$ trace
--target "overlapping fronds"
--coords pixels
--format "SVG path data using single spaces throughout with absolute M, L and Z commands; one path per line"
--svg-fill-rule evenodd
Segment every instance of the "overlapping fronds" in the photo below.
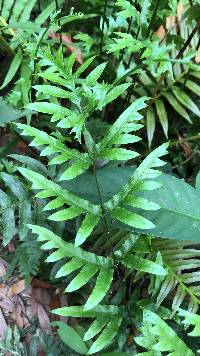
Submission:
M 167 297 L 171 296 L 172 302 L 172 309 L 174 312 L 181 306 L 183 302 L 187 303 L 189 311 L 197 311 L 200 303 L 200 289 L 199 280 L 200 258 L 199 260 L 200 252 L 198 242 L 188 242 L 164 240 L 157 240 L 157 239 L 153 241 L 153 248 L 161 253 L 164 265 L 168 270 L 168 276 L 159 282 L 157 286 L 157 297 L 156 306 L 158 307 Z
M 136 343 L 149 351 L 142 353 L 137 354 L 140 355 L 145 355 L 150 356 L 154 355 L 159 356 L 163 355 L 163 352 L 168 352 L 167 355 L 170 356 L 177 356 L 181 354 L 184 354 L 188 356 L 194 356 L 194 353 L 192 351 L 181 339 L 169 325 L 156 314 L 149 310 L 144 310 L 143 315 L 143 325 L 141 329 L 143 336 L 139 336 L 135 338 Z

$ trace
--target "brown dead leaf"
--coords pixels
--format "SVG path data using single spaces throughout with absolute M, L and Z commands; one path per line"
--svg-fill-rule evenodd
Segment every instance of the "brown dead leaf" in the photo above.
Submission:
M 37 314 L 37 308 L 38 304 L 34 296 L 35 295 L 32 295 L 31 300 L 31 312 L 33 316 L 36 316 Z
M 49 304 L 50 308 L 51 309 L 56 309 L 60 307 L 60 300 L 59 296 L 55 295 L 51 298 L 50 306 Z
M 200 48 L 199 46 L 197 53 L 196 58 L 195 56 L 195 61 L 196 63 L 200 63 Z
M 65 294 L 61 294 L 60 297 L 60 306 L 63 307 L 68 306 L 68 300 L 66 295 Z M 62 316 L 60 316 L 60 320 L 67 323 L 68 321 L 68 317 Z
M 6 269 L 4 263 L 3 264 L 2 259 L 0 259 L 0 277 L 3 277 L 6 273 Z
M 21 314 L 22 310 L 21 306 L 18 302 L 15 306 L 15 307 L 11 315 L 11 318 L 16 321 L 16 325 L 21 328 L 23 328 L 24 324 L 23 318 Z
M 165 37 L 166 33 L 165 29 L 164 28 L 162 24 L 155 33 L 159 38 L 161 40 Z
M 166 29 L 169 30 L 171 29 L 169 28 L 172 28 L 176 23 L 176 18 L 177 20 L 176 16 L 169 16 L 167 17 L 166 18 Z
M 7 324 L 0 308 L 0 338 L 4 339 L 5 337 L 6 332 L 7 328 Z
M 50 305 L 51 301 L 51 295 L 49 291 L 45 289 L 39 288 L 33 288 L 33 294 L 37 302 L 45 306 Z
M 5 311 L 10 312 L 12 313 L 14 308 L 14 304 L 13 301 L 9 298 L 6 297 L 2 300 L 0 300 L 0 306 L 1 308 L 7 310 Z
M 50 284 L 37 278 L 33 278 L 33 279 L 31 283 L 32 287 L 35 288 L 39 287 L 42 288 L 47 289 L 51 289 L 52 287 Z
M 25 288 L 25 280 L 20 280 L 18 281 L 11 286 L 8 292 L 8 296 L 11 296 L 16 295 L 22 292 Z
M 71 36 L 63 34 L 61 34 L 62 42 L 62 43 L 66 45 L 71 53 L 76 52 L 76 59 L 78 63 L 82 64 L 83 62 L 82 54 L 81 49 L 73 45 L 73 42 Z M 49 35 L 52 39 L 56 39 L 59 40 L 60 38 L 60 34 L 57 33 L 52 31 Z
M 7 286 L 4 284 L 0 284 L 0 298 L 5 298 L 3 297 L 7 296 L 8 290 L 9 290 L 9 286 Z
M 15 246 L 13 242 L 10 242 L 7 246 L 8 250 L 10 253 L 15 252 L 16 248 L 15 250 Z
M 179 1 L 177 8 L 177 14 L 178 22 L 182 21 L 181 20 L 182 15 L 184 10 L 183 5 L 181 1 Z
M 185 142 L 181 144 L 182 150 L 183 148 L 185 158 L 189 158 L 192 154 L 192 150 L 189 144 L 190 143 Z
M 46 331 L 47 332 L 52 333 L 51 325 L 50 324 L 50 320 L 45 309 L 44 308 L 41 304 L 38 304 L 38 319 L 41 329 Z

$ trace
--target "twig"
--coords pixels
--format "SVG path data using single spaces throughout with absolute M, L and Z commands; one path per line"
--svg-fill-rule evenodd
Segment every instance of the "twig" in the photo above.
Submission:
M 200 26 L 200 21 L 198 21 L 197 25 L 195 27 L 192 31 L 188 38 L 181 49 L 180 50 L 176 57 L 177 60 L 178 58 L 179 60 L 180 56 L 181 58 L 186 49 L 189 45 L 196 32 L 197 32 Z
M 198 153 L 200 152 L 196 149 L 194 149 L 194 150 L 190 156 L 185 160 L 181 163 L 171 167 L 173 168 L 171 169 L 177 169 L 177 168 L 186 164 L 193 158 L 196 153 Z
M 183 139 L 181 139 L 174 141 L 170 142 L 170 147 L 177 146 L 175 145 L 180 145 L 185 142 L 189 141 L 193 141 L 200 140 L 200 134 L 196 134 L 198 135 L 194 135 Z
M 32 93 L 33 79 L 36 73 L 36 64 L 38 51 L 41 43 L 45 35 L 48 31 L 51 25 L 51 23 L 49 23 L 49 24 L 44 30 L 37 44 L 36 49 L 34 55 L 33 72 L 31 76 L 31 80 L 29 94 L 29 99 L 31 103 L 32 100 Z

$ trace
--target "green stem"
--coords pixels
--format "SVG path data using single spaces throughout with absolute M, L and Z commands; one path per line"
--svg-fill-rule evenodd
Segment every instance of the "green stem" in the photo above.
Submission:
M 45 35 L 48 31 L 51 25 L 51 23 L 49 23 L 49 24 L 44 30 L 38 41 L 34 55 L 33 72 L 31 76 L 31 81 L 30 86 L 29 95 L 30 103 L 32 100 L 32 92 L 33 80 L 36 73 L 36 64 L 38 51 L 41 43 Z
M 176 59 L 177 59 L 181 58 L 186 49 L 189 45 L 192 39 L 198 30 L 200 26 L 200 22 L 199 20 L 197 24 L 194 28 L 190 34 L 188 38 L 181 49 L 180 50 L 176 57 Z
M 99 184 L 96 172 L 96 168 L 94 167 L 93 166 L 93 170 L 96 183 L 98 193 L 99 197 L 99 200 L 101 207 L 103 215 L 103 218 L 105 225 L 108 236 L 110 233 L 107 220 L 106 217 L 106 213 L 103 202 L 102 198 Z

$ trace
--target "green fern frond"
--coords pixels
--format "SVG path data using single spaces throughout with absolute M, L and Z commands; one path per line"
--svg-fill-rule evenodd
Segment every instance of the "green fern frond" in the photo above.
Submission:
M 50 165 L 55 164 L 59 164 L 73 160 L 73 162 L 69 168 L 65 170 L 59 180 L 69 180 L 74 178 L 82 173 L 90 167 L 91 163 L 91 159 L 87 153 L 80 153 L 78 150 L 69 148 L 63 143 L 58 139 L 54 137 L 47 134 L 47 133 L 37 129 L 28 125 L 21 124 L 17 124 L 17 127 L 23 130 L 22 134 L 28 136 L 34 137 L 34 139 L 30 144 L 35 147 L 42 146 L 46 146 L 41 152 L 41 156 L 51 156 L 54 154 L 60 154 L 55 157 L 51 159 L 49 163 Z M 45 103 L 45 107 L 49 107 L 48 111 L 52 111 L 56 112 L 57 104 L 54 110 L 55 104 L 52 104 L 52 109 L 50 104 Z M 39 105 L 40 109 L 42 106 L 42 102 Z
M 183 323 L 184 324 L 186 324 L 186 326 L 192 325 L 194 327 L 193 330 L 187 335 L 194 337 L 199 337 L 200 335 L 200 315 L 187 311 L 184 310 L 179 308 L 178 310 L 178 314 L 182 317 L 184 318 Z
M 159 206 L 138 196 L 141 191 L 148 190 L 153 190 L 159 188 L 160 184 L 156 182 L 147 180 L 149 178 L 154 178 L 161 174 L 161 172 L 152 168 L 161 166 L 165 163 L 158 158 L 167 153 L 168 144 L 164 144 L 158 148 L 151 153 L 149 155 L 140 165 L 136 170 L 132 177 L 130 178 L 128 183 L 122 188 L 120 192 L 114 195 L 109 201 L 105 203 L 105 207 L 114 219 L 116 219 L 123 223 L 133 227 L 138 228 L 144 229 L 153 228 L 154 226 L 150 221 L 134 212 L 128 210 L 126 206 L 137 208 L 152 210 L 159 209 Z
M 38 92 L 49 96 L 50 103 L 40 102 L 31 103 L 26 106 L 29 110 L 34 110 L 38 112 L 52 114 L 51 122 L 57 122 L 57 127 L 64 129 L 71 129 L 71 133 L 75 133 L 75 138 L 81 143 L 81 135 L 85 129 L 86 121 L 93 111 L 101 109 L 109 103 L 113 101 L 123 93 L 131 84 L 126 83 L 115 86 L 98 82 L 99 79 L 105 68 L 106 63 L 102 63 L 87 75 L 85 79 L 78 79 L 81 75 L 89 66 L 94 61 L 94 57 L 92 57 L 87 60 L 75 71 L 73 69 L 75 59 L 75 55 L 74 53 L 64 62 L 59 50 L 56 57 L 52 55 L 51 50 L 49 49 L 42 53 L 42 59 L 46 59 L 50 63 L 49 68 L 40 73 L 39 76 L 55 84 L 55 85 L 38 85 L 34 87 Z M 73 111 L 51 101 L 51 97 L 66 98 L 77 107 Z M 81 96 L 85 97 L 86 103 L 83 108 L 81 101 Z M 61 85 L 66 88 L 64 89 L 57 87 L 56 85 Z
M 66 316 L 91 318 L 95 318 L 95 321 L 91 325 L 87 332 L 85 333 L 84 340 L 87 340 L 92 338 L 99 334 L 100 334 L 90 348 L 87 354 L 92 354 L 102 350 L 104 348 L 111 342 L 117 333 L 119 328 L 121 324 L 122 319 L 119 308 L 115 306 L 111 305 L 107 306 L 108 305 L 99 305 L 90 310 L 85 311 L 82 307 L 74 306 L 61 308 L 53 310 L 54 313 L 62 316 Z
M 187 304 L 190 311 L 196 311 L 200 303 L 200 287 L 199 283 L 200 281 L 199 274 L 200 262 L 199 257 L 200 253 L 198 243 L 190 242 L 174 241 L 156 239 L 152 241 L 152 246 L 156 251 L 160 251 L 163 261 L 164 265 L 168 270 L 168 276 L 161 282 L 156 304 L 157 308 L 171 293 L 175 294 L 173 295 L 172 310 L 175 312 L 185 300 L 188 300 Z
M 168 352 L 167 355 L 170 356 L 179 356 L 180 354 L 184 354 L 188 356 L 194 356 L 194 354 L 178 336 L 172 328 L 163 320 L 156 314 L 149 310 L 144 310 L 143 315 L 143 325 L 141 329 L 143 336 L 139 336 L 135 338 L 136 343 L 150 351 L 144 354 L 148 355 L 152 355 L 152 350 L 157 355 L 162 355 L 162 352 Z
M 98 273 L 96 284 L 84 307 L 84 310 L 88 310 L 93 309 L 96 305 L 100 303 L 109 290 L 113 277 L 113 259 L 100 256 L 87 252 L 72 244 L 66 242 L 49 230 L 35 225 L 29 225 L 33 233 L 37 233 L 39 235 L 38 240 L 42 242 L 47 241 L 40 247 L 45 250 L 54 249 L 57 250 L 47 257 L 46 262 L 53 262 L 61 260 L 65 257 L 70 257 L 70 260 L 60 268 L 56 275 L 57 278 L 65 276 L 73 272 L 73 271 L 81 269 L 74 279 L 73 278 L 65 291 L 68 292 L 72 292 L 79 289 L 83 286 L 88 283 L 91 278 Z

